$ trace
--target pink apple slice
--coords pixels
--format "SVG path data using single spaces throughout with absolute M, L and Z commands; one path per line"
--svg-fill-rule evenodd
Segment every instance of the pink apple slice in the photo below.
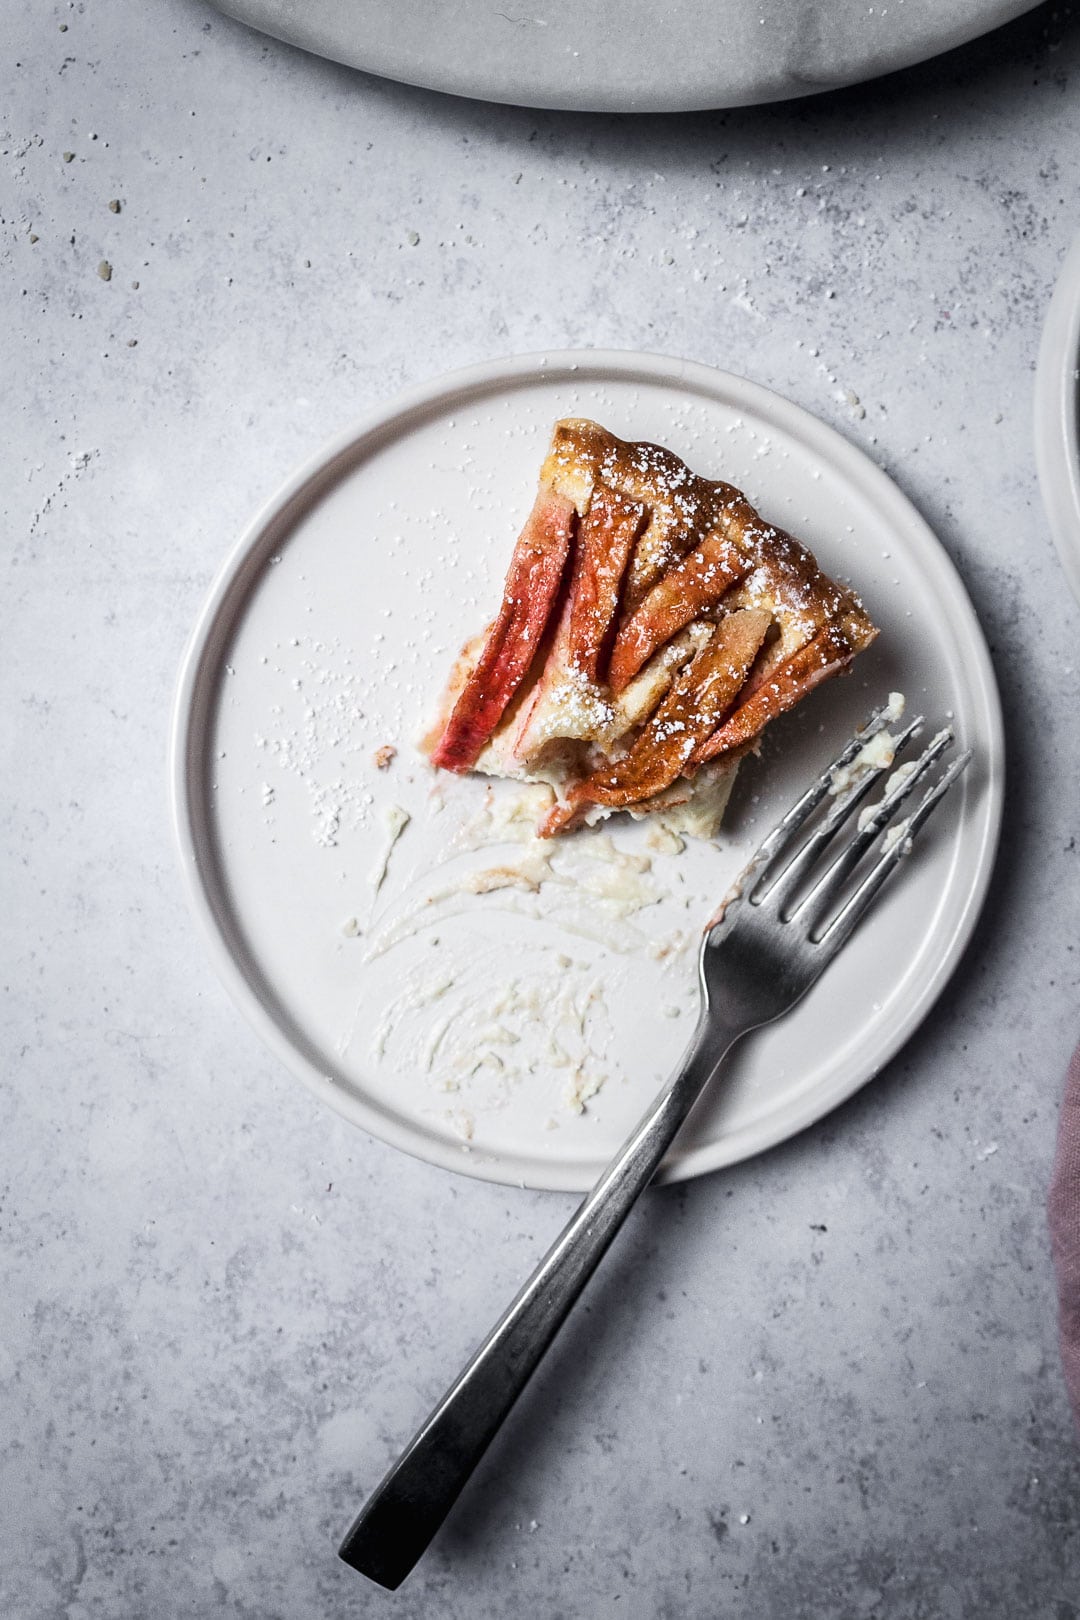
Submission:
M 433 765 L 459 773 L 471 770 L 525 677 L 544 636 L 559 592 L 573 536 L 575 508 L 571 500 L 545 487 L 541 491 L 517 543 L 508 572 L 500 611 L 487 635 L 480 657 L 456 702 L 447 725 L 431 757 Z

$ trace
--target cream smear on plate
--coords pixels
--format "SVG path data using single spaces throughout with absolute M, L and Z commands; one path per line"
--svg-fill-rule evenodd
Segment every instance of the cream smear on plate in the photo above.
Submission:
M 649 848 L 627 849 L 608 831 L 583 831 L 568 839 L 539 841 L 532 830 L 551 795 L 546 788 L 502 783 L 487 786 L 481 806 L 448 815 L 445 788 L 437 781 L 426 813 L 449 820 L 441 856 L 418 873 L 394 883 L 392 848 L 383 866 L 388 895 L 362 940 L 360 983 L 376 963 L 426 935 L 439 943 L 436 966 L 410 967 L 368 1041 L 367 1061 L 378 1068 L 404 1063 L 427 1078 L 443 1118 L 466 1144 L 474 1141 L 480 1116 L 506 1107 L 521 1085 L 544 1086 L 553 1101 L 546 1129 L 585 1111 L 613 1075 L 610 990 L 620 979 L 619 958 L 652 959 L 660 974 L 677 979 L 662 997 L 668 1016 L 680 1017 L 693 994 L 692 929 L 658 931 L 643 914 L 670 910 L 681 882 L 669 868 L 686 849 L 682 837 L 662 827 L 649 830 Z M 507 915 L 526 925 L 525 943 L 508 947 L 490 936 Z M 455 924 L 480 921 L 488 938 L 467 948 L 455 935 Z M 338 1047 L 349 1052 L 363 1027 L 361 990 L 358 1015 Z

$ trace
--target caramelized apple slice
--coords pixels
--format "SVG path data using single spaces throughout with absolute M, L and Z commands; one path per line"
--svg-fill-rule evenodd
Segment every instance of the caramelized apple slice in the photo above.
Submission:
M 431 756 L 433 765 L 461 773 L 472 768 L 524 678 L 546 630 L 559 589 L 571 543 L 575 513 L 573 502 L 549 489 L 542 489 L 517 543 L 508 572 L 500 612 L 489 631 L 481 655 L 456 702 L 442 737 Z
M 720 727 L 700 744 L 691 761 L 696 767 L 722 754 L 745 746 L 757 736 L 769 721 L 793 707 L 816 686 L 845 667 L 861 649 L 853 645 L 842 625 L 827 625 L 801 648 L 775 667 L 766 678 Z
M 585 805 L 596 804 L 617 810 L 651 798 L 668 787 L 688 764 L 696 749 L 710 734 L 737 697 L 770 625 L 770 614 L 762 609 L 745 609 L 722 618 L 710 640 L 683 671 L 622 760 L 603 766 L 571 789 L 566 804 L 556 805 L 539 829 L 541 836 L 550 836 L 566 826 Z
M 644 506 L 599 483 L 594 488 L 588 513 L 579 524 L 570 599 L 567 654 L 569 663 L 592 683 L 598 682 L 600 665 L 614 624 L 623 577 L 630 555 L 646 515 Z
M 713 606 L 748 570 L 748 563 L 738 548 L 718 530 L 713 530 L 696 549 L 661 577 L 618 631 L 610 660 L 609 682 L 616 693 L 622 690 L 660 646 L 709 607 Z

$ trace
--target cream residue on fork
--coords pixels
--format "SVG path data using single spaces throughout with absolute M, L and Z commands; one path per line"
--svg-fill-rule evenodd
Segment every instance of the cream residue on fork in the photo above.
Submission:
M 901 765 L 885 779 L 881 799 L 867 805 L 860 811 L 857 822 L 858 831 L 863 831 L 870 823 L 881 808 L 881 804 L 894 793 L 899 793 L 918 768 L 918 761 L 908 761 Z
M 888 769 L 895 759 L 896 739 L 888 728 L 902 717 L 907 702 L 901 693 L 891 693 L 884 717 L 885 725 L 865 742 L 851 761 L 832 772 L 829 788 L 830 795 L 839 796 L 857 784 L 868 772 Z

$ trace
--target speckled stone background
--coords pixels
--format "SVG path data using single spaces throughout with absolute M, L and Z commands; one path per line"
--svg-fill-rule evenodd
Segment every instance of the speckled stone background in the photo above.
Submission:
M 368 79 L 260 38 L 194 0 L 87 0 L 71 7 L 7 0 L 3 33 L 0 261 L 3 267 L 4 793 L 0 1613 L 8 1620 L 234 1615 L 270 1620 L 355 1616 L 748 1617 L 1072 1619 L 1080 1613 L 1080 1457 L 1059 1376 L 1044 1204 L 1063 1067 L 1080 1030 L 1077 964 L 1078 605 L 1068 596 L 1039 504 L 1030 433 L 1033 359 L 1057 268 L 1080 221 L 1080 13 L 1059 4 L 934 64 L 828 98 L 738 113 L 622 121 L 472 105 Z M 588 344 L 651 348 L 717 363 L 774 386 L 869 448 L 929 518 L 964 575 L 995 651 L 1012 759 L 1003 854 L 979 936 L 935 1014 L 885 1075 L 821 1127 L 737 1170 L 650 1196 L 420 1570 L 391 1598 L 338 1563 L 333 1548 L 354 1509 L 562 1222 L 572 1200 L 475 1184 L 402 1157 L 329 1115 L 262 1051 L 216 984 L 184 907 L 168 837 L 164 774 L 167 710 L 181 647 L 212 573 L 249 513 L 299 459 L 402 383 L 504 352 Z

